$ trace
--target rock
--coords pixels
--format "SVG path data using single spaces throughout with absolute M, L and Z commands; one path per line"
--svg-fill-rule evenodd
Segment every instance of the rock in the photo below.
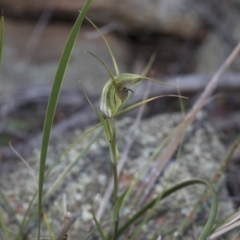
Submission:
M 223 15 L 218 19 L 220 23 L 211 30 L 213 31 L 209 31 L 205 38 L 203 39 L 202 43 L 199 47 L 196 52 L 196 65 L 195 70 L 197 73 L 201 73 L 212 72 L 216 71 L 228 56 L 238 42 L 240 38 L 240 33 L 239 24 L 238 24 L 240 20 L 239 16 L 239 12 L 234 4 L 233 5 L 225 6 L 226 10 L 225 10 Z M 235 72 L 239 72 L 240 57 L 237 57 L 233 64 L 231 66 L 229 70 Z
M 191 6 L 185 4 L 186 0 L 160 0 L 148 2 L 149 1 L 135 0 L 124 0 L 120 1 L 110 0 L 93 0 L 90 6 L 88 13 L 89 17 L 97 23 L 106 24 L 110 22 L 117 22 L 119 30 L 130 31 L 153 32 L 177 35 L 186 39 L 194 38 L 201 32 L 202 22 L 195 13 L 191 10 Z M 23 16 L 27 16 L 37 18 L 47 5 L 50 2 L 47 0 L 39 1 L 23 0 L 19 1 L 15 0 L 2 0 L 1 3 L 7 15 L 9 14 L 20 17 Z M 69 1 L 52 1 L 52 5 L 54 5 L 56 15 L 60 18 L 69 18 L 74 19 L 86 1 L 83 0 L 73 0 Z
M 87 147 L 93 137 L 100 130 L 96 130 L 94 134 L 88 137 L 74 147 L 55 167 L 45 182 L 44 190 L 48 191 L 58 179 L 72 165 L 72 169 L 48 202 L 45 209 L 49 221 L 54 232 L 60 232 L 63 217 L 62 208 L 62 196 L 66 193 L 68 211 L 81 213 L 80 219 L 75 223 L 70 232 L 71 239 L 81 239 L 91 230 L 91 217 L 90 210 L 96 196 L 100 193 L 100 200 L 109 181 L 111 170 L 108 148 L 104 134 L 100 136 L 90 147 L 88 154 L 84 156 L 82 160 L 78 160 L 82 150 Z M 215 132 L 208 122 L 205 114 L 200 112 L 195 123 L 186 132 L 179 157 L 174 156 L 166 167 L 164 172 L 156 184 L 153 192 L 148 200 L 170 187 L 184 180 L 197 177 L 210 181 L 220 168 L 225 149 L 219 141 Z M 136 174 L 142 170 L 146 163 L 148 158 L 165 138 L 182 119 L 182 114 L 165 114 L 142 121 L 138 129 L 130 134 L 135 140 L 129 155 L 129 160 L 124 168 L 119 186 L 120 191 L 124 191 L 131 182 Z M 205 188 L 196 185 L 175 193 L 156 206 L 153 219 L 152 217 L 143 228 L 137 239 L 157 239 L 157 235 L 165 233 L 180 226 L 187 217 Z M 14 170 L 10 172 L 5 171 L 0 179 L 0 186 L 14 210 L 22 209 L 15 214 L 20 221 L 36 189 L 30 172 L 23 162 L 14 162 Z M 70 142 L 82 133 L 78 130 L 64 134 L 64 138 L 59 139 L 50 146 L 46 166 L 46 170 L 51 167 Z M 217 188 L 219 205 L 218 212 L 218 220 L 222 219 L 233 212 L 232 202 L 227 193 L 224 180 L 221 180 Z M 202 204 L 202 209 L 195 220 L 193 229 L 189 228 L 184 234 L 184 239 L 192 239 L 193 231 L 197 239 L 209 212 L 210 202 Z M 134 119 L 124 118 L 117 122 L 117 140 L 120 153 L 124 151 L 127 137 Z M 131 201 L 137 196 L 135 190 L 124 206 L 121 216 L 125 214 L 129 217 L 138 209 L 136 202 Z M 28 162 L 35 175 L 38 173 L 39 149 L 36 149 L 32 157 L 29 157 Z M 133 189 L 137 189 L 145 183 L 148 177 L 146 169 L 146 174 L 140 173 L 141 180 Z M 174 233 L 169 232 L 163 239 L 171 239 L 178 234 L 175 229 Z M 102 223 L 109 219 L 110 214 L 108 205 Z M 10 220 L 6 226 L 12 231 L 17 228 Z M 147 168 L 154 168 L 154 162 L 150 162 Z M 29 235 L 36 238 L 36 229 Z
M 51 86 L 54 78 L 59 60 L 68 36 L 71 30 L 72 25 L 57 23 L 52 23 L 46 27 L 35 48 L 28 52 L 31 49 L 29 39 L 35 25 L 31 22 L 13 21 L 6 18 L 5 25 L 5 33 L 3 53 L 3 58 L 1 72 L 1 94 L 5 94 L 14 93 L 15 89 L 34 87 Z M 85 35 L 94 29 L 85 28 L 81 29 L 80 34 L 76 42 L 67 70 L 63 84 L 63 87 L 71 89 L 80 89 L 79 80 L 83 81 L 85 87 L 88 94 L 93 95 L 99 95 L 102 87 L 106 81 L 110 78 L 107 72 L 100 62 L 88 54 L 83 53 L 86 51 L 91 51 L 102 59 L 113 72 L 113 67 L 107 47 L 100 37 L 94 40 L 86 39 Z M 127 47 L 124 42 L 119 39 L 113 34 L 108 34 L 106 38 L 112 49 L 117 60 L 120 70 L 126 72 L 131 58 Z

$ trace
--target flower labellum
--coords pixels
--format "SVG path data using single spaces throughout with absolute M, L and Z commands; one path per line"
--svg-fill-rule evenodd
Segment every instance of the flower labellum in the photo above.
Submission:
M 123 103 L 126 99 L 128 95 L 128 92 L 131 91 L 132 93 L 132 90 L 127 88 L 127 86 L 133 85 L 141 80 L 138 75 L 133 74 L 123 73 L 113 77 L 115 78 L 113 79 L 109 79 L 102 89 L 100 104 L 100 109 L 106 116 L 110 118 L 114 117 Z

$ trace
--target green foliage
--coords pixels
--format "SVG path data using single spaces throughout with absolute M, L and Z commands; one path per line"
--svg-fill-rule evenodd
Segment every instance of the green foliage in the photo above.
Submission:
M 95 213 L 94 215 L 94 211 L 92 211 L 93 218 L 95 223 L 97 227 L 97 229 L 100 235 L 102 240 L 107 240 L 106 236 L 104 235 L 103 230 L 100 223 L 99 222 L 96 218 Z
M 208 188 L 211 192 L 212 197 L 211 210 L 206 224 L 198 240 L 202 240 L 206 239 L 209 234 L 214 224 L 215 219 L 216 217 L 218 204 L 215 189 L 206 181 L 199 179 L 193 179 L 181 183 L 176 185 L 173 187 L 162 192 L 155 198 L 148 203 L 143 207 L 132 217 L 127 221 L 123 225 L 119 230 L 118 232 L 118 236 L 122 234 L 130 225 L 141 217 L 148 210 L 152 208 L 156 205 L 156 203 L 179 190 L 190 185 L 199 184 L 204 184 L 208 186 Z
M 38 194 L 38 239 L 40 239 L 40 232 L 41 216 L 42 202 L 43 188 L 44 180 L 45 166 L 50 135 L 52 125 L 56 107 L 61 87 L 64 77 L 65 73 L 72 51 L 79 31 L 88 8 L 90 4 L 91 0 L 87 0 L 87 1 L 77 19 L 73 27 L 66 44 L 63 51 L 62 55 L 60 59 L 58 67 L 53 84 L 48 103 L 44 124 L 42 142 L 40 161 L 39 179 Z

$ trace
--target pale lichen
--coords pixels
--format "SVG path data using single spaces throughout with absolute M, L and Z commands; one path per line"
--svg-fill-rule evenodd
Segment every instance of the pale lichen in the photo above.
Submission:
M 96 195 L 100 193 L 100 200 L 111 176 L 111 168 L 108 145 L 103 134 L 91 147 L 89 153 L 78 162 L 47 204 L 45 210 L 55 233 L 61 229 L 63 217 L 62 202 L 62 195 L 66 193 L 68 211 L 81 213 L 80 219 L 72 227 L 70 233 L 71 239 L 81 239 L 90 231 L 92 224 L 92 216 L 90 211 Z M 176 156 L 171 159 L 157 183 L 149 199 L 155 196 L 165 189 L 184 180 L 196 177 L 211 180 L 215 172 L 219 169 L 225 150 L 219 141 L 213 129 L 209 124 L 204 113 L 200 112 L 197 117 L 197 121 L 186 131 L 180 156 L 176 160 Z M 134 133 L 134 143 L 129 155 L 129 159 L 124 168 L 119 190 L 124 191 L 137 172 L 141 171 L 147 159 L 165 138 L 182 119 L 182 114 L 166 114 L 153 117 L 142 121 L 139 127 Z M 193 186 L 178 192 L 162 201 L 153 212 L 154 216 L 144 227 L 138 239 L 150 239 L 164 233 L 170 229 L 178 227 L 189 213 L 204 189 L 202 186 Z M 23 215 L 36 189 L 28 170 L 22 162 L 18 160 L 14 172 L 5 172 L 1 177 L 0 186 L 14 209 L 22 209 L 16 217 L 20 219 Z M 65 156 L 61 160 L 46 180 L 44 190 L 48 190 L 56 179 L 78 156 L 81 150 L 85 148 L 93 134 L 81 142 Z M 79 136 L 82 131 L 76 130 L 65 134 L 64 138 L 56 140 L 50 145 L 47 161 L 47 169 L 51 166 L 57 158 L 66 148 L 72 140 Z M 120 154 L 124 151 L 126 138 L 134 119 L 128 117 L 117 121 L 117 138 Z M 219 195 L 219 216 L 223 217 L 233 211 L 231 202 L 227 195 L 226 188 L 222 185 Z M 39 149 L 33 151 L 33 156 L 27 160 L 37 176 L 39 156 Z M 202 230 L 202 222 L 206 221 L 209 210 L 209 205 L 205 204 L 201 215 L 201 221 L 195 223 L 197 234 Z M 131 216 L 139 207 L 132 205 L 129 199 L 121 215 Z M 147 183 L 148 171 L 144 174 L 138 174 L 143 178 L 135 190 L 142 184 Z M 110 204 L 106 209 L 103 221 L 110 220 Z M 8 221 L 8 229 L 16 229 L 14 222 Z M 191 230 L 186 233 L 185 239 L 191 239 Z M 35 238 L 37 232 L 33 230 L 30 235 Z M 148 166 L 154 168 L 154 162 Z M 169 239 L 166 235 L 163 239 Z M 172 235 L 168 237 L 172 239 Z

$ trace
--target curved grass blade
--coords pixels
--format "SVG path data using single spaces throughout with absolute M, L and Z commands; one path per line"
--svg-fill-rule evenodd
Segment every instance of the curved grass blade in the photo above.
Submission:
M 118 236 L 120 236 L 128 227 L 142 216 L 150 209 L 154 207 L 156 203 L 157 203 L 163 199 L 170 195 L 176 191 L 187 186 L 195 184 L 203 184 L 207 185 L 211 192 L 212 197 L 210 214 L 206 224 L 205 225 L 203 230 L 198 240 L 206 240 L 209 235 L 214 224 L 215 219 L 216 217 L 218 204 L 217 200 L 217 196 L 215 191 L 211 184 L 204 180 L 198 179 L 193 179 L 181 183 L 176 185 L 169 189 L 164 191 L 158 196 L 145 205 L 143 208 L 138 211 L 135 215 L 125 222 L 125 224 L 121 227 L 120 228 L 118 232 Z
M 177 97 L 185 99 L 189 99 L 187 97 L 176 95 L 161 95 L 159 96 L 153 97 L 137 103 L 130 106 L 124 109 L 119 111 L 116 115 L 117 116 L 118 116 L 135 108 L 143 104 L 147 103 L 156 99 L 158 99 L 164 97 Z
M 100 137 L 103 131 L 104 130 L 100 130 L 89 142 L 85 149 L 82 150 L 78 156 L 65 170 L 55 181 L 48 190 L 46 194 L 44 195 L 43 200 L 42 202 L 44 203 L 49 199 L 59 186 L 62 182 L 63 180 L 71 170 L 77 163 L 85 154 L 89 149 L 94 142 Z M 36 214 L 36 209 L 34 209 L 32 215 L 25 223 L 22 228 L 22 229 L 26 228 L 24 227 L 29 225 L 28 224 L 32 222 L 33 218 Z M 23 233 L 23 230 L 22 231 Z
M 107 240 L 107 239 L 103 232 L 102 228 L 100 224 L 96 218 L 96 217 L 93 210 L 92 212 L 93 218 L 96 225 L 98 231 L 100 235 L 102 240 Z
M 61 57 L 55 77 L 52 88 L 48 103 L 44 124 L 43 131 L 42 143 L 40 159 L 39 181 L 38 192 L 38 239 L 40 239 L 41 212 L 42 202 L 42 198 L 44 178 L 44 174 L 47 152 L 50 135 L 52 125 L 56 107 L 62 83 L 65 73 L 77 36 L 85 15 L 90 4 L 91 0 L 87 0 L 73 27 L 66 44 Z
M 111 57 L 115 70 L 117 76 L 119 74 L 119 70 L 117 65 L 116 60 L 108 43 L 104 36 L 95 24 L 86 16 L 85 17 L 90 23 L 98 32 L 101 36 L 105 43 L 107 47 Z
M 112 79 L 114 79 L 114 77 L 112 73 L 105 63 L 97 56 L 91 52 L 89 51 L 85 51 L 85 53 L 87 53 L 91 55 L 99 61 L 105 68 L 109 74 Z
M 70 144 L 67 148 L 58 158 L 47 172 L 45 176 L 45 180 L 49 176 L 54 167 L 59 163 L 63 156 L 64 156 L 85 137 L 99 127 L 100 127 L 101 123 L 100 123 L 86 130 L 76 139 Z M 23 221 L 22 221 L 18 235 L 21 237 L 24 231 L 24 230 L 29 223 L 32 222 L 33 217 L 35 216 L 36 210 L 32 210 L 33 203 L 37 195 L 37 192 L 35 192 L 30 202 L 27 210 L 25 213 Z M 85 146 L 87 147 L 80 153 L 78 158 L 74 161 L 78 161 L 84 156 L 84 152 L 86 152 L 89 148 L 89 146 Z M 55 187 L 52 191 L 48 192 L 48 196 L 44 197 L 44 201 L 43 202 L 48 200 L 48 197 L 49 197 L 54 193 L 54 189 L 55 189 L 59 186 L 60 182 L 59 184 L 55 185 Z M 71 169 L 71 165 L 67 167 Z M 31 216 L 27 219 L 27 218 L 31 213 Z M 65 171 L 68 172 L 72 169 L 68 170 Z M 64 175 L 65 176 L 68 174 Z
M 231 160 L 234 153 L 236 149 L 240 142 L 240 133 L 235 139 L 232 145 L 227 152 L 226 155 L 221 163 L 220 167 L 219 168 L 210 181 L 210 183 L 215 187 L 220 180 L 222 175 L 225 174 L 226 170 L 226 168 L 229 164 L 230 159 Z M 203 201 L 207 201 L 205 200 L 208 199 L 209 194 L 207 190 L 207 188 L 203 193 L 199 199 L 199 200 L 195 205 L 190 215 L 197 215 L 199 211 L 201 208 Z M 180 235 L 191 223 L 191 221 L 189 217 L 186 217 L 182 222 L 182 223 L 178 228 L 177 230 Z M 228 220 L 230 216 L 229 216 L 224 219 L 217 222 L 215 224 L 213 228 L 211 233 L 212 233 L 220 226 L 226 222 L 226 220 Z
M 152 54 L 146 66 L 142 72 L 141 75 L 146 76 L 150 70 L 150 68 L 151 68 L 156 57 L 156 56 L 155 52 L 154 54 Z
M 114 204 L 113 213 L 114 221 L 118 221 L 119 219 L 118 220 L 120 210 L 122 205 L 127 193 L 128 193 L 129 188 L 127 188 L 127 189 L 118 199 L 115 205 Z
M 104 127 L 105 123 L 105 119 L 101 116 L 101 113 L 100 115 L 98 111 L 97 111 L 88 97 L 84 89 L 82 82 L 80 81 L 81 88 L 84 94 L 84 95 L 92 109 L 95 113 L 101 122 Z
M 115 85 L 115 88 L 118 88 L 117 83 L 113 75 L 110 70 L 102 60 L 94 54 L 88 51 L 85 52 L 88 53 L 98 60 L 105 68 L 109 74 L 112 80 L 114 85 Z
M 92 109 L 95 113 L 99 119 L 103 127 L 106 134 L 108 141 L 111 137 L 111 133 L 109 131 L 109 127 L 108 129 L 107 123 L 103 117 L 99 113 L 95 108 L 90 100 L 87 95 L 84 89 L 82 82 L 80 81 L 81 88 L 84 94 L 84 95 Z
M 140 74 L 145 76 L 149 71 L 152 66 L 155 59 L 155 54 L 153 54 L 150 58 L 146 66 L 142 72 L 142 73 Z M 126 99 L 123 103 L 121 107 L 120 106 L 120 111 L 123 108 L 131 97 L 133 93 L 131 92 L 130 91 Z M 139 82 L 135 84 L 133 88 L 133 92 L 137 89 L 141 82 L 140 80 Z
M 54 235 L 52 231 L 51 227 L 48 220 L 47 216 L 45 212 L 43 212 L 43 219 L 47 230 L 50 238 L 52 240 L 54 240 Z
M 79 142 L 89 134 L 99 127 L 100 127 L 101 124 L 99 123 L 97 124 L 83 132 L 79 137 L 75 139 L 57 159 L 51 167 L 50 167 L 45 176 L 45 179 L 47 179 L 47 178 L 50 174 L 54 167 L 59 163 L 63 156 L 64 156 L 73 148 L 78 144 L 79 144 Z
M 93 143 L 100 137 L 102 133 L 102 128 L 96 135 L 91 138 L 88 144 L 85 149 L 83 149 L 76 159 L 66 168 L 64 172 L 62 172 L 59 176 L 54 182 L 48 190 L 44 196 L 43 201 L 45 202 L 52 194 L 57 188 L 63 180 L 68 174 L 71 170 L 78 162 L 87 152 Z
M 115 76 L 116 81 L 117 80 L 120 81 L 127 80 L 140 79 L 144 79 L 152 81 L 158 83 L 165 85 L 174 87 L 178 89 L 179 88 L 175 85 L 166 83 L 167 82 L 163 82 L 152 78 L 147 77 L 143 75 L 128 73 L 122 73 Z
M 0 66 L 1 68 L 2 58 L 2 53 L 3 45 L 4 31 L 4 17 L 2 12 L 0 27 Z

